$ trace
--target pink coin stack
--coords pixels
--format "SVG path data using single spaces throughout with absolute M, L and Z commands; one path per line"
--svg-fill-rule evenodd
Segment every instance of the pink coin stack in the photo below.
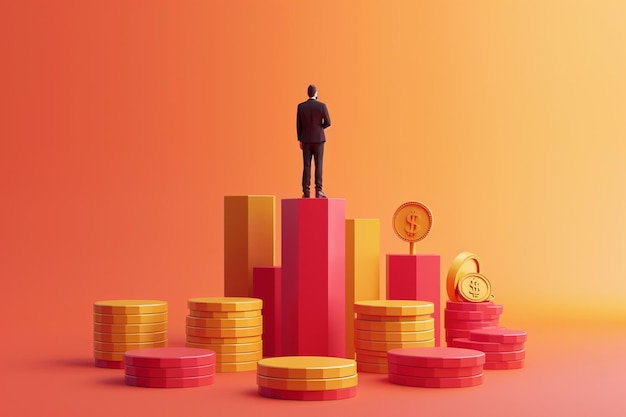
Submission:
M 388 378 L 389 382 L 401 385 L 430 388 L 457 388 L 475 386 L 483 383 L 483 365 L 485 361 L 485 353 L 476 350 L 444 347 L 407 348 L 393 349 L 387 353 L 388 363 Z
M 483 369 L 494 370 L 520 369 L 524 367 L 525 357 L 525 343 L 527 339 L 527 332 L 499 327 L 497 328 L 476 329 L 471 331 L 468 338 L 462 338 L 454 339 L 452 343 L 455 347 L 480 350 L 486 354 L 486 361 Z
M 179 388 L 203 386 L 213 384 L 216 371 L 216 355 L 214 351 L 196 348 L 182 348 L 166 347 L 135 350 L 125 352 L 124 356 L 125 372 L 125 383 L 129 385 L 156 388 Z
M 444 324 L 446 336 L 446 342 L 448 346 L 452 346 L 451 341 L 456 338 L 467 338 L 472 330 L 499 326 L 499 318 L 503 311 L 503 306 L 494 303 L 490 301 L 480 302 L 460 302 L 448 300 L 444 312 Z

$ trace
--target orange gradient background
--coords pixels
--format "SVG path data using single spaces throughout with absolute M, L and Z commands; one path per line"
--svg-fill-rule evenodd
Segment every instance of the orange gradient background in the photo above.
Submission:
M 551 366 L 553 357 L 577 347 L 574 364 L 601 355 L 607 368 L 588 368 L 578 379 L 602 384 L 593 401 L 606 394 L 604 415 L 620 415 L 610 390 L 625 382 L 626 362 L 607 344 L 623 351 L 626 324 L 625 201 L 626 155 L 626 3 L 616 0 L 542 1 L 183 1 L 1 0 L 0 5 L 0 271 L 2 282 L 2 360 L 8 376 L 1 381 L 2 415 L 122 415 L 169 410 L 178 415 L 205 415 L 216 407 L 221 414 L 310 415 L 399 411 L 421 404 L 430 411 L 453 398 L 464 402 L 471 396 L 499 397 L 514 382 L 544 392 L 578 378 Z M 418 253 L 440 253 L 443 279 L 454 256 L 465 250 L 478 254 L 499 303 L 504 305 L 503 325 L 535 331 L 535 359 L 523 372 L 489 374 L 482 395 L 476 389 L 444 391 L 413 390 L 382 383 L 379 376 L 361 376 L 377 386 L 361 387 L 358 399 L 326 404 L 258 400 L 253 381 L 245 402 L 206 390 L 169 390 L 172 400 L 152 401 L 162 390 L 129 390 L 115 382 L 120 373 L 92 368 L 92 302 L 112 298 L 156 298 L 170 301 L 170 343 L 183 343 L 187 298 L 223 294 L 223 195 L 275 194 L 280 220 L 280 199 L 300 197 L 301 156 L 295 136 L 295 111 L 310 82 L 318 85 L 319 99 L 328 105 L 333 125 L 328 129 L 324 173 L 326 194 L 347 200 L 347 218 L 381 218 L 381 254 L 408 252 L 391 228 L 391 215 L 400 204 L 414 199 L 430 206 L 435 221 L 429 236 L 417 245 Z M 472 409 L 463 415 L 499 415 L 512 413 L 506 395 L 490 413 Z M 254 376 L 220 375 L 220 387 Z M 377 391 L 400 405 L 376 406 Z M 49 403 L 28 401 L 39 388 Z M 546 374 L 564 376 L 548 386 Z M 531 412 L 510 399 L 522 416 Z M 542 397 L 549 410 L 551 393 Z M 125 404 L 118 410 L 107 399 Z M 575 397 L 587 387 L 570 390 Z M 100 374 L 111 383 L 99 384 Z

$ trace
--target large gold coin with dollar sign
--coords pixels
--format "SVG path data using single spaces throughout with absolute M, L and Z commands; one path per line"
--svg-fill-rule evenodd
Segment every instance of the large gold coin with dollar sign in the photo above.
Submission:
M 477 273 L 473 273 L 466 275 L 459 281 L 457 289 L 457 294 L 463 301 L 474 302 L 483 302 L 492 297 L 491 290 L 491 285 L 488 279 L 484 275 Z
M 480 272 L 480 262 L 478 256 L 473 253 L 465 251 L 457 255 L 453 261 L 448 272 L 446 284 L 447 295 L 451 301 L 464 301 L 457 296 L 457 288 L 460 281 L 466 275 Z
M 415 250 L 414 243 L 426 237 L 432 226 L 433 221 L 431 211 L 424 204 L 417 202 L 406 202 L 399 207 L 395 212 L 393 216 L 393 228 L 397 235 L 403 240 L 410 242 L 410 253 L 415 255 Z

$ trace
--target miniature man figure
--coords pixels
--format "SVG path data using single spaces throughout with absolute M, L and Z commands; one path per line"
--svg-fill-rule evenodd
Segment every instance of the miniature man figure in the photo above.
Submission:
M 318 93 L 315 85 L 309 85 L 307 90 L 308 96 L 308 100 L 299 104 L 297 110 L 297 136 L 303 156 L 303 164 L 302 185 L 303 193 L 302 198 L 310 198 L 311 160 L 314 157 L 315 165 L 315 198 L 328 198 L 322 190 L 323 155 L 324 151 L 325 135 L 324 130 L 331 125 L 331 122 L 327 108 L 325 104 L 317 100 Z

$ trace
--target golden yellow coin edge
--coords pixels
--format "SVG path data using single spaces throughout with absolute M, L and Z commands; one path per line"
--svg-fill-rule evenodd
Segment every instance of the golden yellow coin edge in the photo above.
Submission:
M 354 324 L 354 329 L 359 330 L 376 331 L 380 332 L 391 331 L 395 332 L 400 331 L 416 331 L 429 330 L 434 328 L 434 318 L 431 318 L 423 320 L 407 321 L 388 321 L 380 320 L 380 321 L 364 320 L 356 317 Z M 421 329 L 423 330 L 416 330 Z
M 186 342 L 192 343 L 203 344 L 241 344 L 254 343 L 262 341 L 262 334 L 257 335 L 245 337 L 206 337 L 200 336 L 186 335 Z M 200 342 L 196 342 L 193 340 L 203 340 Z
M 186 341 L 186 347 L 199 348 L 205 349 L 212 350 L 217 354 L 232 353 L 242 353 L 262 351 L 263 345 L 262 341 L 255 342 L 243 344 L 221 344 L 217 343 L 211 344 L 197 343 Z
M 134 350 L 150 348 L 161 347 L 168 347 L 168 339 L 164 339 L 162 340 L 147 342 L 108 342 L 94 341 L 93 346 L 95 351 L 115 353 L 120 352 L 122 353 L 129 350 Z
M 220 373 L 243 372 L 249 371 L 253 371 L 257 369 L 257 361 L 250 361 L 248 362 L 216 362 L 216 371 Z
M 385 342 L 405 342 L 431 340 L 434 336 L 434 328 L 420 331 L 373 331 L 358 329 L 354 331 L 355 338 L 366 341 Z M 426 337 L 429 336 L 426 340 L 419 337 Z M 399 338 L 402 340 L 397 340 L 394 338 Z M 364 336 L 368 338 L 359 337 L 361 336 Z M 378 336 L 382 339 L 377 339 Z M 416 340 L 413 338 L 419 338 Z
M 168 320 L 168 312 L 134 314 L 111 314 L 93 313 L 94 323 L 116 325 L 151 324 L 167 322 Z
M 397 348 L 416 347 L 427 347 L 434 346 L 435 338 L 427 340 L 419 341 L 400 341 L 396 342 L 394 341 L 390 342 L 378 341 L 371 341 L 359 339 L 355 339 L 355 349 L 363 350 L 378 351 L 383 351 L 380 349 L 384 349 L 386 351 Z M 378 348 L 376 349 L 370 349 L 372 348 Z
M 257 361 L 263 358 L 263 353 L 262 349 L 257 351 L 245 352 L 216 352 L 216 362 L 225 363 L 231 363 L 246 362 Z
M 228 319 L 241 318 L 249 318 L 262 317 L 262 310 L 236 311 L 207 311 L 189 310 L 189 316 L 196 318 Z
M 168 331 L 164 329 L 164 331 L 151 332 L 137 333 L 111 333 L 94 331 L 94 341 L 109 343 L 136 343 L 129 340 L 139 339 L 138 343 L 140 342 L 157 341 L 167 339 Z M 164 339 L 160 339 L 158 338 L 165 336 Z M 118 340 L 111 340 L 116 339 Z
M 263 326 L 232 328 L 216 328 L 202 327 L 186 325 L 186 335 L 190 336 L 222 339 L 233 338 L 239 338 L 257 336 L 263 336 Z
M 162 321 L 164 322 L 150 323 L 119 324 L 109 323 L 102 323 L 94 322 L 94 332 L 113 334 L 126 334 L 133 333 L 131 334 L 151 333 L 164 331 L 168 331 L 168 321 Z M 145 331 L 145 329 L 149 329 L 151 331 Z M 159 329 L 161 330 L 154 330 L 154 328 Z M 96 329 L 100 328 L 100 330 Z
M 236 318 L 212 318 L 196 317 L 188 315 L 186 317 L 186 324 L 195 327 L 218 328 L 230 328 L 251 327 L 262 326 L 263 322 L 263 316 Z

